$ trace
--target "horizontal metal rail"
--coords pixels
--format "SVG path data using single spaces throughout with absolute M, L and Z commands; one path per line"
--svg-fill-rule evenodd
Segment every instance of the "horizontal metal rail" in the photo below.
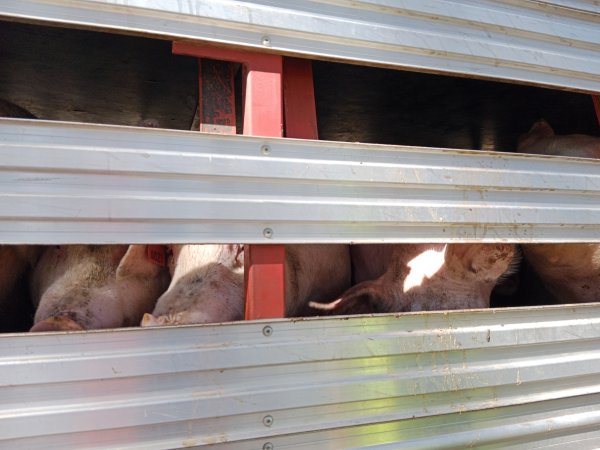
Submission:
M 457 74 L 559 87 L 600 93 L 600 7 L 597 3 L 578 0 L 530 1 L 407 0 L 403 1 L 377 0 L 350 1 L 336 0 L 300 0 L 292 2 L 266 0 L 248 1 L 208 0 L 195 2 L 168 0 L 6 0 L 0 2 L 0 19 L 38 21 L 63 25 L 150 35 L 171 39 L 189 39 L 304 56 L 423 71 Z
M 2 243 L 117 243 L 234 242 L 242 243 L 518 241 L 600 242 L 600 161 L 596 160 L 486 152 L 255 137 L 214 135 L 194 132 L 0 118 L 0 239 Z
M 191 327 L 117 330 L 104 332 L 0 335 L 0 447 L 13 449 L 132 448 L 152 449 L 224 444 L 229 449 L 270 448 L 354 448 L 368 445 L 377 448 L 514 448 L 531 448 L 532 441 L 538 445 L 580 442 L 577 448 L 589 448 L 600 436 L 600 304 L 521 309 L 422 313 L 366 317 L 264 321 Z

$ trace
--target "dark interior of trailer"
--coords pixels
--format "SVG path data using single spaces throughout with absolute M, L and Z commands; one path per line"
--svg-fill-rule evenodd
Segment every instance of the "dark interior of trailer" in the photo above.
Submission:
M 539 118 L 545 118 L 559 134 L 600 134 L 591 96 L 585 94 L 514 84 L 361 66 L 314 60 L 313 69 L 319 138 L 325 140 L 513 152 L 518 138 Z M 153 120 L 162 128 L 189 130 L 194 120 L 198 94 L 198 64 L 194 58 L 173 55 L 169 41 L 123 35 L 0 21 L 0 98 L 25 108 L 41 119 L 137 126 L 144 120 Z M 521 272 L 496 290 L 492 299 L 492 306 L 513 306 L 556 303 L 524 263 Z M 27 330 L 31 322 L 31 308 L 17 308 L 22 320 L 17 327 L 2 322 L 3 331 Z

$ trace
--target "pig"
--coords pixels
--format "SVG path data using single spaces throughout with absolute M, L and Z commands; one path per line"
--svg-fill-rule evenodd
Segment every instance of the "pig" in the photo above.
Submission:
M 535 123 L 527 133 L 519 137 L 518 144 L 518 152 L 523 153 L 592 158 L 600 158 L 600 138 L 581 134 L 576 134 L 559 136 L 555 134 L 551 126 L 544 120 L 540 120 Z
M 168 245 L 170 252 L 168 265 L 171 276 L 171 284 L 158 300 L 152 314 L 145 314 L 140 326 L 177 325 L 242 320 L 244 315 L 244 278 L 243 245 L 206 245 Z
M 244 316 L 244 265 L 243 245 L 185 245 L 173 247 L 170 269 L 172 276 L 171 286 L 158 300 L 153 314 L 145 314 L 141 326 L 173 325 L 219 322 L 241 320 Z M 348 245 L 287 245 L 285 261 L 285 316 L 290 317 L 302 315 L 307 311 L 314 313 L 308 306 L 308 300 L 339 295 L 350 286 L 351 275 Z
M 294 317 L 315 315 L 315 311 L 309 305 L 310 301 L 322 298 L 334 298 L 340 295 L 351 286 L 352 273 L 350 255 L 350 246 L 345 244 L 295 244 L 285 246 L 286 257 L 285 262 L 285 317 Z
M 515 244 L 375 244 L 351 246 L 355 285 L 332 303 L 310 302 L 310 307 L 337 314 L 378 313 L 477 308 L 489 308 L 491 291 L 501 278 L 517 270 L 519 258 Z
M 560 244 L 522 244 L 523 253 L 526 260 L 532 267 L 548 291 L 562 303 L 574 303 L 600 301 L 600 244 L 584 243 Z M 519 138 L 518 151 L 522 153 L 528 153 L 593 158 L 600 158 L 600 138 L 578 134 L 559 136 L 555 135 L 550 125 L 546 121 L 542 120 L 535 123 L 528 132 Z
M 157 299 L 168 286 L 169 277 L 167 268 L 154 263 L 147 255 L 147 245 L 59 245 L 45 248 L 31 277 L 30 288 L 36 310 L 33 326 L 30 331 L 59 331 L 82 330 L 123 327 L 137 325 L 145 312 L 152 310 Z

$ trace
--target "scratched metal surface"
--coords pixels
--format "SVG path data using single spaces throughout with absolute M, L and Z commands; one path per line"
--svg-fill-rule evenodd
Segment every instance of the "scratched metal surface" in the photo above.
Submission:
M 600 9 L 597 3 L 574 0 L 548 1 L 498 1 L 472 2 L 464 0 L 411 0 L 400 2 L 385 0 L 346 1 L 306 0 L 287 2 L 268 0 L 244 1 L 211 0 L 199 2 L 156 0 L 6 0 L 0 3 L 0 16 L 12 20 L 39 21 L 61 25 L 149 35 L 170 39 L 190 39 L 321 59 L 329 59 L 398 68 L 499 79 L 588 91 L 600 92 L 600 29 L 597 25 Z
M 207 134 L 185 131 L 84 124 L 0 118 L 0 186 L 0 240 L 4 243 L 38 244 L 79 243 L 226 243 L 429 242 L 597 242 L 600 238 L 600 164 L 599 160 L 457 150 Z
M 267 448 L 313 448 L 332 449 L 371 446 L 378 448 L 535 448 L 550 443 L 569 443 L 583 449 L 592 445 L 600 432 L 600 304 L 540 308 L 421 313 L 367 317 L 263 321 L 188 327 L 0 336 L 0 447 L 16 449 L 119 448 L 161 449 L 211 444 L 234 449 Z

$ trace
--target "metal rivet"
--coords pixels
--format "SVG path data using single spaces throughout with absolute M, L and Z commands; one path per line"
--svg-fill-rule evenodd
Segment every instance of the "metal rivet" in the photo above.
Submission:
M 262 44 L 265 46 L 269 46 L 271 44 L 271 40 L 269 36 L 263 36 L 262 39 Z
M 265 228 L 263 231 L 263 236 L 266 238 L 271 238 L 273 234 L 273 230 L 270 228 Z
M 262 331 L 264 336 L 271 336 L 273 332 L 273 330 L 271 326 L 265 326 Z
M 273 423 L 274 420 L 272 416 L 268 415 L 263 418 L 263 424 L 268 427 L 270 427 Z
M 261 148 L 261 153 L 264 155 L 269 155 L 270 153 L 270 147 L 267 145 L 263 145 Z
M 274 450 L 274 445 L 270 442 L 268 442 L 264 444 L 262 448 L 264 449 L 262 450 Z

